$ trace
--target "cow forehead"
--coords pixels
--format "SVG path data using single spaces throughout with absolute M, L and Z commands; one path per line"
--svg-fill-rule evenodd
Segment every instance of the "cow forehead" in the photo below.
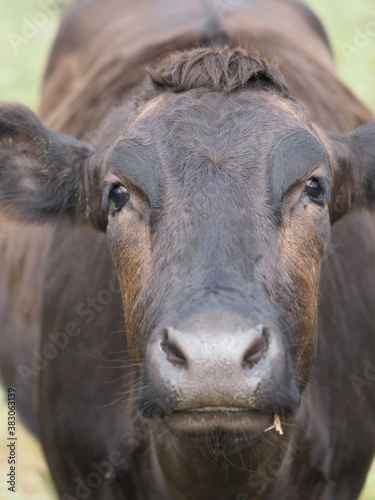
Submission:
M 220 135 L 221 139 L 227 138 L 229 143 L 233 145 L 238 144 L 241 140 L 245 142 L 251 138 L 258 138 L 268 132 L 280 133 L 288 128 L 293 129 L 301 127 L 308 127 L 308 122 L 301 112 L 296 108 L 290 100 L 268 91 L 254 89 L 232 93 L 212 92 L 201 88 L 179 93 L 165 93 L 152 100 L 145 105 L 127 135 L 131 137 L 135 135 L 143 135 L 145 138 L 164 141 L 168 138 L 178 138 L 181 133 L 198 142 L 209 142 L 210 138 Z
M 202 173 L 207 165 L 229 174 L 266 179 L 275 184 L 272 189 L 278 198 L 290 182 L 302 177 L 316 164 L 327 163 L 327 156 L 324 147 L 313 134 L 308 122 L 301 112 L 285 99 L 273 93 L 256 90 L 227 94 L 196 89 L 188 92 L 178 93 L 165 93 L 145 105 L 138 117 L 123 137 L 118 141 L 108 158 L 108 164 L 111 170 L 120 170 L 124 177 L 141 189 L 155 197 L 158 190 L 170 172 L 183 174 L 192 180 L 199 178 L 193 174 L 198 168 Z

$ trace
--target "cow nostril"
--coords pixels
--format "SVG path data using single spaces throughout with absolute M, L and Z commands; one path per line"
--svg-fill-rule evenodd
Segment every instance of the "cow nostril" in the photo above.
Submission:
M 182 366 L 187 368 L 187 360 L 185 356 L 179 346 L 169 338 L 167 329 L 164 333 L 163 339 L 161 343 L 162 350 L 166 353 L 168 361 L 172 364 Z
M 244 355 L 242 363 L 242 367 L 246 369 L 250 369 L 259 362 L 264 355 L 268 348 L 268 331 L 260 325 L 259 330 L 259 336 L 247 350 Z

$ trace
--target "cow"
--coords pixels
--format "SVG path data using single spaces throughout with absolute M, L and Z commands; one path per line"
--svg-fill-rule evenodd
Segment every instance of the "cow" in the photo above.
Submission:
M 338 78 L 325 30 L 309 8 L 294 0 L 248 0 L 220 5 L 208 0 L 80 0 L 66 9 L 45 72 L 39 118 L 22 104 L 0 103 L 0 169 L 1 257 L 0 306 L 2 377 L 5 385 L 16 389 L 19 413 L 39 437 L 60 498 L 111 500 L 352 500 L 359 495 L 375 450 L 375 331 L 374 271 L 375 127 L 372 114 Z

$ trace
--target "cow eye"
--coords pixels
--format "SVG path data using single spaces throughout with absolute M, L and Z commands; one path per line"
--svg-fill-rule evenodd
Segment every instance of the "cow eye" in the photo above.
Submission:
M 122 185 L 112 185 L 109 194 L 109 199 L 111 203 L 110 212 L 114 214 L 121 210 L 126 204 L 130 198 L 130 194 L 128 190 Z
M 324 188 L 320 180 L 318 179 L 312 178 L 307 181 L 305 185 L 305 192 L 312 200 L 321 204 L 324 202 L 324 195 L 325 193 Z

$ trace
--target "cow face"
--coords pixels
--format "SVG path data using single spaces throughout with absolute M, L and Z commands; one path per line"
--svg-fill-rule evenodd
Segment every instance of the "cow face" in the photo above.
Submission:
M 211 407 L 252 408 L 292 416 L 298 405 L 297 375 L 302 389 L 312 367 L 316 345 L 316 306 L 320 264 L 329 236 L 329 203 L 331 174 L 326 150 L 300 113 L 277 95 L 258 90 L 232 96 L 197 89 L 185 94 L 165 94 L 148 104 L 130 129 L 109 153 L 105 181 L 109 204 L 107 236 L 122 286 L 129 344 L 134 359 L 145 358 L 142 386 L 148 387 L 140 396 L 140 407 L 148 412 Z M 232 398 L 234 387 L 238 388 L 236 402 Z M 199 380 L 206 382 L 199 390 Z M 155 409 L 149 402 L 155 399 Z
M 181 92 L 161 92 L 147 101 L 115 144 L 96 152 L 79 142 L 47 129 L 24 107 L 3 105 L 0 111 L 0 204 L 10 216 L 38 222 L 60 216 L 107 230 L 109 246 L 120 278 L 130 354 L 140 378 L 138 406 L 144 417 L 163 417 L 173 427 L 201 428 L 252 425 L 256 436 L 272 421 L 272 413 L 290 418 L 297 410 L 300 396 L 313 365 L 316 346 L 316 319 L 320 264 L 329 238 L 330 224 L 352 209 L 373 205 L 375 152 L 373 147 L 374 123 L 343 137 L 325 134 L 307 121 L 297 104 L 286 96 L 264 68 L 259 80 L 273 84 L 248 87 L 243 79 L 241 88 L 212 88 L 197 83 Z

